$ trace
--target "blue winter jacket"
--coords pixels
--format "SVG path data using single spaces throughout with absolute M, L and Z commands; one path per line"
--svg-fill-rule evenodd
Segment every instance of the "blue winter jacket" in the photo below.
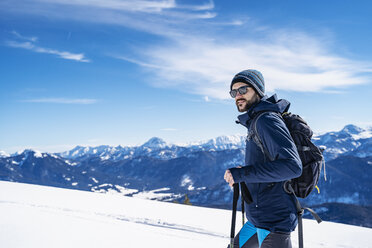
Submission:
M 297 214 L 294 196 L 286 193 L 283 188 L 284 181 L 301 176 L 302 169 L 301 161 L 292 138 L 282 118 L 276 113 L 282 113 L 288 110 L 290 103 L 284 99 L 278 100 L 275 94 L 269 98 L 265 96 L 255 105 L 250 108 L 246 113 L 238 117 L 240 123 L 248 128 L 248 134 L 250 134 L 250 126 L 254 117 L 261 112 L 267 112 L 261 115 L 257 121 L 256 129 L 263 145 L 271 157 L 267 158 L 253 140 L 247 137 L 246 144 L 245 165 L 241 168 L 230 168 L 235 183 L 245 182 L 251 194 L 253 202 L 247 206 L 246 218 L 257 227 L 277 232 L 289 232 L 294 230 L 297 224 Z

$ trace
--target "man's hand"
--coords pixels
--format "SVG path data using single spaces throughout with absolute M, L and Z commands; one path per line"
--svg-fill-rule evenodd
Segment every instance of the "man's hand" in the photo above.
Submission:
M 224 179 L 232 188 L 233 186 L 234 182 L 235 183 L 234 181 L 231 173 L 230 170 L 226 170 L 224 175 Z
M 227 170 L 226 170 L 224 175 L 224 179 L 228 184 L 229 182 L 229 184 L 232 188 L 234 183 L 235 183 L 232 175 L 229 169 Z M 235 168 L 242 168 L 242 166 L 238 166 Z

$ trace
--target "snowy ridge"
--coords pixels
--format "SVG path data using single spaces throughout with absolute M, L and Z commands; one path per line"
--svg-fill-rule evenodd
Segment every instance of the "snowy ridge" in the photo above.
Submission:
M 71 150 L 60 153 L 53 154 L 66 159 L 73 159 L 83 160 L 92 157 L 97 157 L 102 161 L 119 161 L 137 158 L 143 156 L 166 160 L 187 156 L 194 152 L 203 151 L 219 151 L 235 149 L 244 149 L 246 136 L 244 135 L 232 135 L 228 136 L 221 136 L 208 140 L 185 143 L 170 144 L 157 137 L 153 137 L 143 144 L 139 146 L 115 146 L 103 145 L 94 147 L 86 146 L 77 146 Z M 372 155 L 372 127 L 364 129 L 353 125 L 347 125 L 342 130 L 330 132 L 322 134 L 314 134 L 313 139 L 316 145 L 321 145 L 326 147 L 325 154 L 326 160 L 333 159 L 341 155 L 354 152 L 358 157 L 366 157 Z M 34 150 L 34 156 L 41 158 L 44 154 Z M 19 155 L 27 151 L 29 152 L 33 150 L 27 149 L 27 150 L 13 154 L 11 156 Z M 0 157 L 7 157 L 9 154 L 0 151 Z
M 9 157 L 11 156 L 15 157 L 13 156 L 18 156 L 23 154 L 28 157 L 28 156 L 32 156 L 36 158 L 42 158 L 48 155 L 46 154 L 48 153 L 43 153 L 37 150 L 33 149 L 24 149 L 26 150 L 16 152 L 16 153 L 10 155 Z
M 18 155 L 11 155 L 7 157 L 3 157 L 8 161 L 12 161 L 11 162 L 13 165 L 22 166 L 24 162 L 30 159 L 41 159 L 45 158 L 49 156 L 53 156 L 57 157 L 54 155 L 50 155 L 47 153 L 41 153 L 40 151 L 29 149 L 27 149 L 22 152 L 23 153 L 19 152 L 15 153 Z
M 226 135 L 222 136 L 219 136 L 215 138 L 204 141 L 198 141 L 186 143 L 179 143 L 175 145 L 186 147 L 207 147 L 211 148 L 218 147 L 223 147 L 227 145 L 234 145 L 238 147 L 240 147 L 245 144 L 241 143 L 245 141 L 245 136 L 243 135 Z
M 372 141 L 372 127 L 364 129 L 353 125 L 346 125 L 343 129 L 337 132 L 336 131 L 323 134 L 314 135 L 313 139 L 316 145 L 322 145 L 326 147 L 325 153 L 324 153 L 326 160 L 334 159 L 341 155 L 346 155 L 353 154 L 354 156 L 363 157 L 372 156 L 371 139 Z
M 239 149 L 244 148 L 245 142 L 245 136 L 243 135 L 233 135 L 229 136 L 220 136 L 216 138 L 208 140 L 209 141 L 203 142 L 198 143 L 200 144 L 193 145 L 191 144 L 186 147 L 198 147 L 203 148 L 206 150 L 214 150 L 219 151 L 217 150 L 235 149 Z
M 219 151 L 235 149 L 244 149 L 246 136 L 244 135 L 232 135 L 228 136 L 220 136 L 209 140 L 186 143 L 170 144 L 159 138 L 155 137 L 144 143 L 143 145 L 131 147 L 127 146 L 119 146 L 115 147 L 109 146 L 87 147 L 78 146 L 71 150 L 58 154 L 61 156 L 70 159 L 84 158 L 90 156 L 98 156 L 102 160 L 121 161 L 119 160 L 131 159 L 142 156 L 147 156 L 162 159 L 171 159 L 181 157 L 197 151 Z M 372 137 L 372 127 L 365 129 L 352 125 L 346 125 L 343 130 L 314 135 L 313 139 L 316 145 L 327 147 L 324 154 L 327 160 L 333 159 L 341 155 L 350 153 L 355 151 L 358 157 L 364 157 L 372 155 L 371 141 Z
M 23 154 L 28 156 L 32 156 L 38 158 L 42 158 L 46 156 L 47 156 L 48 153 L 44 152 L 44 153 L 36 149 L 29 148 L 22 150 L 21 150 L 14 153 L 9 156 L 15 157 L 13 156 L 18 156 Z
M 188 144 L 169 144 L 157 137 L 154 137 L 140 146 L 129 146 L 125 147 L 119 146 L 114 147 L 105 145 L 94 147 L 89 147 L 77 146 L 69 151 L 64 152 L 57 154 L 60 156 L 69 159 L 75 159 L 84 158 L 90 156 L 97 156 L 102 160 L 121 161 L 119 160 L 131 159 L 142 156 L 148 156 L 163 159 L 170 159 L 185 156 L 185 154 L 196 151 L 219 151 L 229 149 L 243 149 L 245 142 L 245 136 L 234 135 L 232 136 L 222 136 L 205 141 L 186 143 Z

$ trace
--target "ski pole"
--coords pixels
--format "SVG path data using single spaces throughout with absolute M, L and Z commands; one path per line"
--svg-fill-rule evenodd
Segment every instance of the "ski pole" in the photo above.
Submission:
M 237 204 L 239 196 L 239 184 L 237 183 L 236 182 L 233 186 L 233 206 L 232 211 L 233 209 L 232 216 L 231 230 L 230 237 L 230 248 L 234 248 L 235 229 L 236 217 L 237 208 Z

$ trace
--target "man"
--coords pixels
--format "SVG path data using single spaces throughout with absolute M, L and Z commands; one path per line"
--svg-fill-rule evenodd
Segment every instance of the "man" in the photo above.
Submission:
M 265 89 L 264 79 L 261 72 L 249 69 L 236 74 L 231 83 L 230 94 L 235 100 L 238 111 L 245 113 L 237 117 L 240 123 L 248 129 L 248 134 L 246 142 L 245 165 L 226 170 L 224 178 L 229 185 L 244 182 L 249 190 L 252 202 L 246 206 L 246 214 L 248 221 L 234 238 L 234 247 L 245 248 L 257 247 L 264 248 L 272 247 L 281 248 L 291 248 L 290 232 L 294 230 L 297 224 L 297 214 L 294 196 L 286 193 L 283 188 L 284 181 L 301 176 L 302 169 L 301 161 L 292 138 L 280 114 L 288 110 L 290 103 L 285 100 L 278 100 L 275 94 L 269 98 L 264 95 Z M 264 147 L 260 147 L 254 135 L 258 135 Z M 256 122 L 256 129 L 254 132 L 252 122 Z

